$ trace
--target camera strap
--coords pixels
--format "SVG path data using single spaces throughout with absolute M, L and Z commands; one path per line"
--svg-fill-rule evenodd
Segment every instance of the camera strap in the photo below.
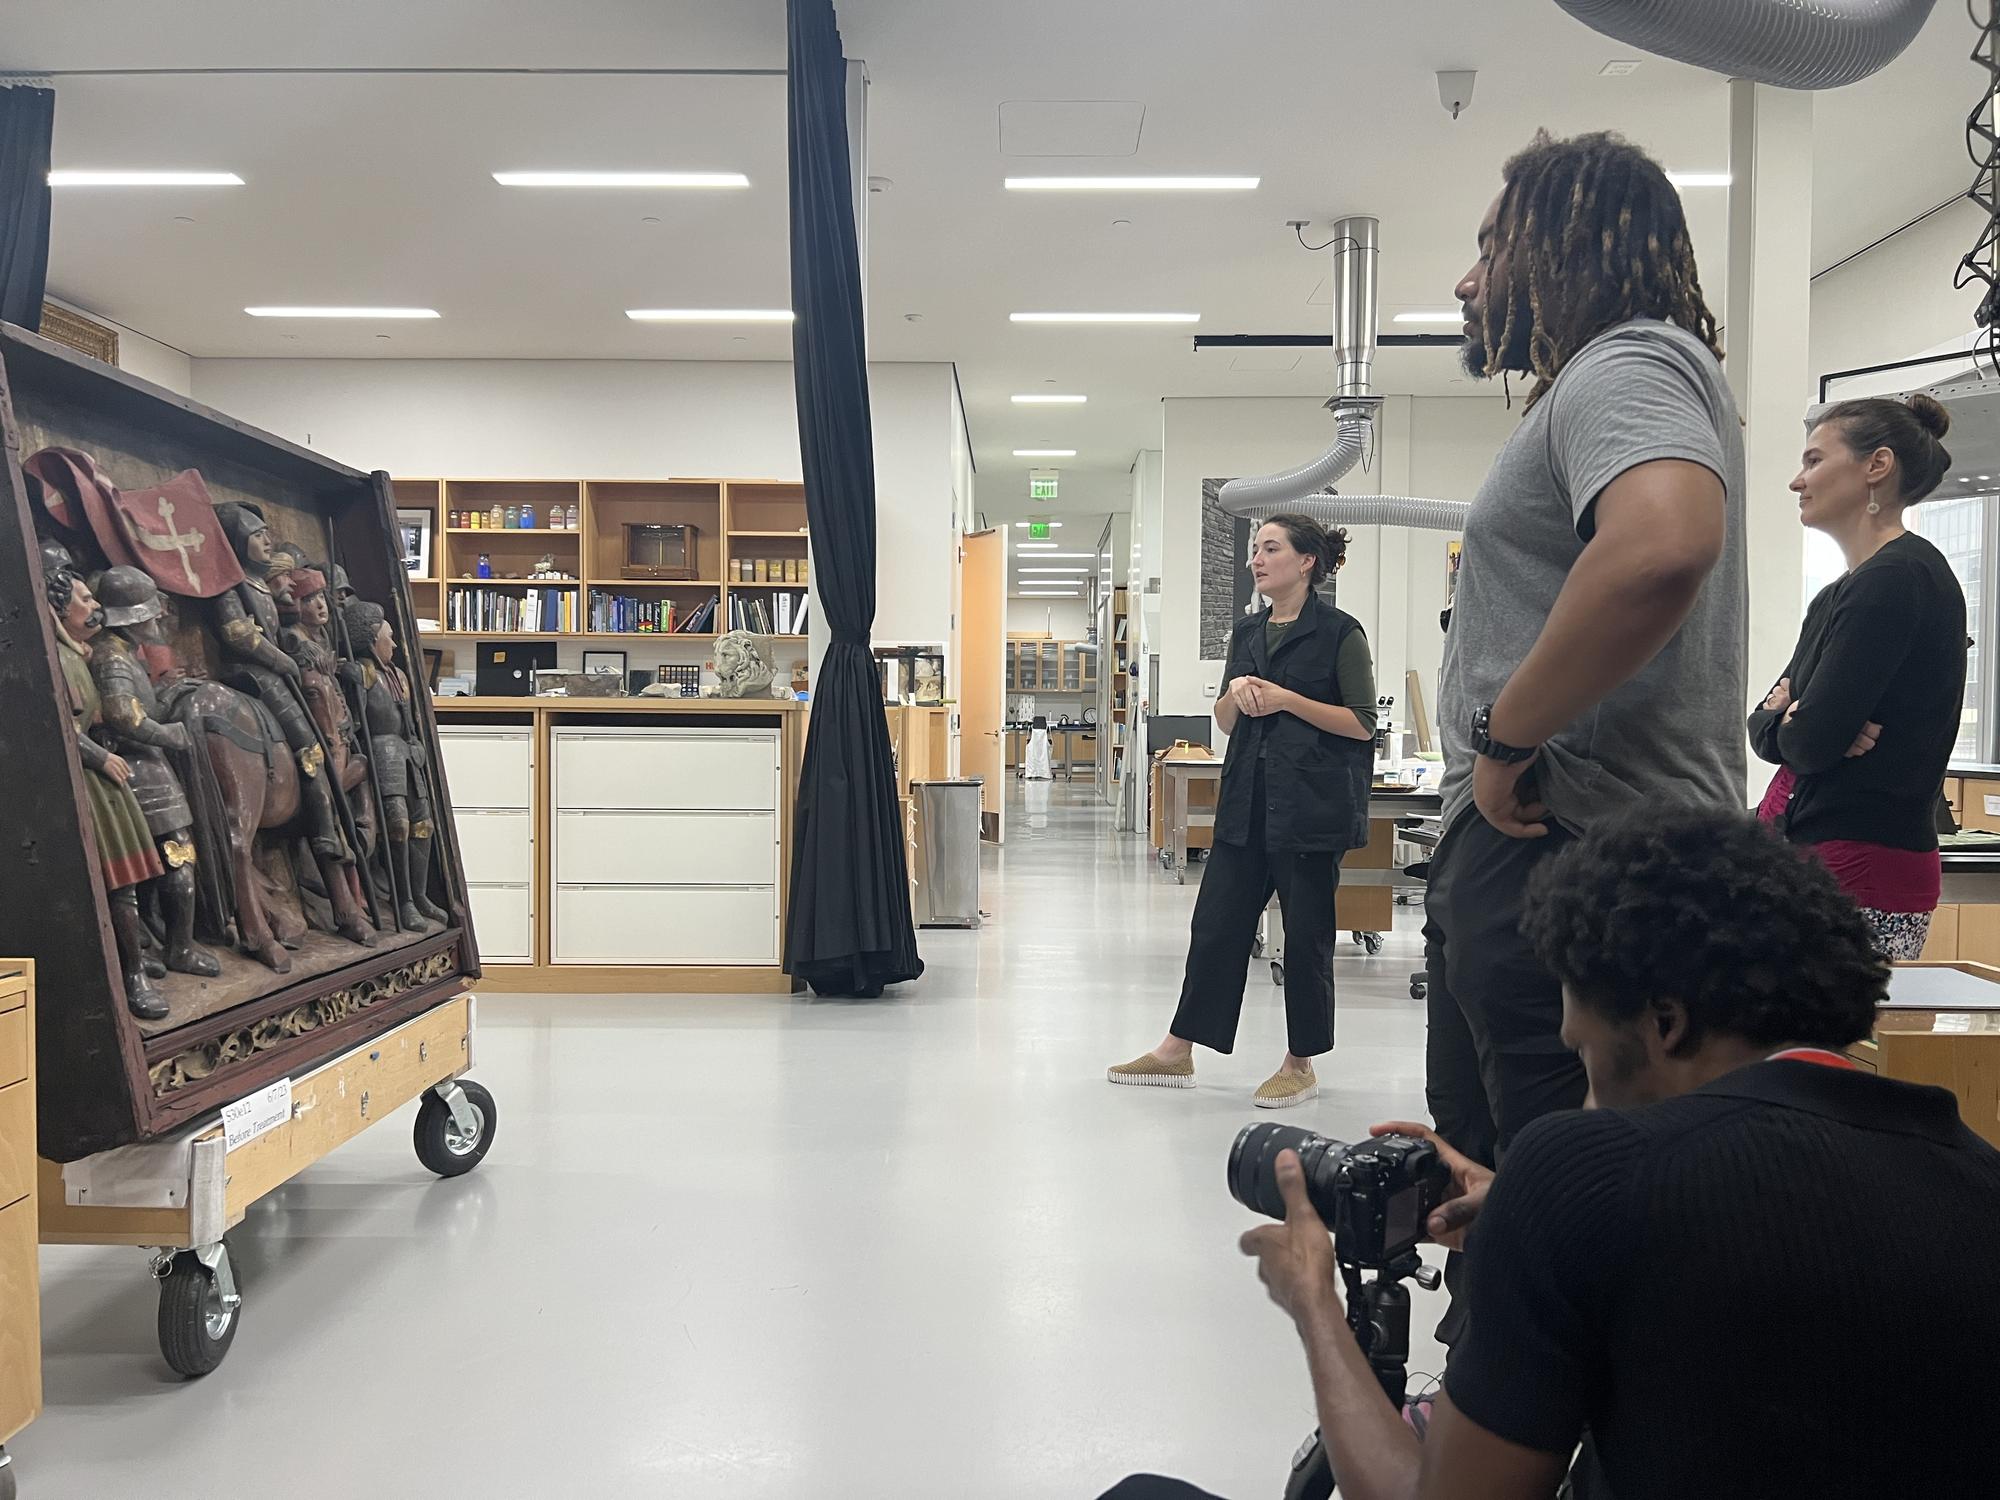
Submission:
M 1858 1066 L 1852 1059 L 1827 1049 L 1801 1047 L 1781 1050 L 1768 1055 L 1767 1061 L 1792 1060 L 1847 1070 L 1855 1070 Z

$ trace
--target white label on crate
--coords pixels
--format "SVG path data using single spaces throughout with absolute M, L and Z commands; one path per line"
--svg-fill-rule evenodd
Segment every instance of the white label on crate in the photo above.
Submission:
M 1933 1033 L 1970 1033 L 1973 1028 L 1973 1016 L 1969 1013 L 1941 1013 L 1934 1017 Z
M 292 1112 L 292 1081 L 284 1078 L 253 1095 L 224 1107 L 222 1112 L 226 1151 L 233 1151 L 286 1122 Z
M 1986 794 L 1983 799 L 1986 815 L 2000 817 L 2000 795 Z

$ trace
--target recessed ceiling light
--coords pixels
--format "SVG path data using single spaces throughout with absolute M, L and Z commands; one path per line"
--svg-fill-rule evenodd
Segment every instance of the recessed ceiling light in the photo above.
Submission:
M 645 171 L 497 171 L 491 175 L 497 184 L 515 187 L 641 189 L 742 189 L 751 186 L 746 175 L 730 172 Z
M 1077 405 L 1086 403 L 1088 399 L 1087 395 L 1075 394 L 1032 393 L 1013 395 L 1010 399 L 1015 404 Z
M 1725 188 L 1731 185 L 1732 175 L 1728 172 L 1688 172 L 1668 171 L 1666 175 L 1670 183 L 1678 188 Z
M 1019 458 L 1040 458 L 1075 457 L 1078 450 L 1066 449 L 1042 448 L 1044 449 L 1017 449 L 1012 451 L 1012 456 Z
M 393 319 L 403 320 L 440 318 L 440 313 L 434 309 L 410 307 L 280 306 L 245 307 L 246 314 L 254 317 L 279 318 L 356 319 L 376 320 Z
M 718 323 L 739 322 L 792 322 L 795 314 L 789 309 L 630 309 L 625 314 L 631 320 L 649 322 Z
M 1039 566 L 1029 567 L 1017 567 L 1016 571 L 1023 576 L 1032 575 L 1084 576 L 1089 574 L 1092 570 L 1088 568 L 1072 566 L 1059 566 L 1053 567 Z
M 1631 76 L 1642 65 L 1638 59 L 1613 59 L 1606 62 L 1600 69 L 1600 76 L 1615 77 Z
M 1397 313 L 1392 320 L 1397 323 L 1416 324 L 1461 324 L 1464 320 L 1463 312 L 1454 310 L 1429 310 Z
M 1097 555 L 1093 553 L 1056 551 L 1047 553 L 1033 560 L 1038 562 L 1051 559 L 1093 560 Z M 1021 547 L 1033 545 L 1058 546 L 1059 544 L 1052 542 L 1044 544 L 1017 544 Z
M 1189 324 L 1199 322 L 1201 315 L 1197 313 L 1173 312 L 1017 312 L 1010 314 L 1010 321 L 1019 323 L 1086 324 Z
M 1040 553 L 1052 556 L 1061 555 L 1054 551 L 1058 544 L 1052 541 L 1044 542 L 1020 542 L 1016 544 L 1016 550 L 1020 552 Z
M 1057 192 L 1182 192 L 1251 191 L 1259 186 L 1261 178 L 1230 176 L 1163 176 L 1096 176 L 1010 177 L 1005 179 L 1005 188 L 1010 191 Z
M 1054 528 L 1059 528 L 1064 524 L 1058 520 L 1053 520 L 1034 522 L 1024 520 L 1014 523 L 1017 529 L 1026 529 L 1035 524 L 1045 525 Z
M 47 181 L 50 188 L 91 187 L 212 187 L 244 185 L 242 177 L 230 172 L 181 171 L 86 170 L 61 169 L 48 172 Z

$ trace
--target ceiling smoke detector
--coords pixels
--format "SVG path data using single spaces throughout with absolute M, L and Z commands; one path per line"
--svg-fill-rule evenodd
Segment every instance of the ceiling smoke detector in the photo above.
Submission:
M 1445 70 L 1436 73 L 1440 102 L 1455 122 L 1472 101 L 1476 80 L 1476 70 L 1453 71 Z

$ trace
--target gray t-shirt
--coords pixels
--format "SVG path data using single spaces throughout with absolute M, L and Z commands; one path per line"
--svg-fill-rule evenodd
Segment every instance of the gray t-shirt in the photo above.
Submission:
M 1552 814 L 1572 830 L 1639 801 L 1745 806 L 1746 580 L 1743 437 L 1737 410 L 1717 361 L 1698 339 L 1678 327 L 1647 318 L 1609 329 L 1578 352 L 1502 449 L 1470 508 L 1442 675 L 1439 712 L 1446 767 L 1442 791 L 1446 824 L 1472 803 L 1470 721 L 1477 708 L 1494 701 L 1537 639 L 1593 528 L 1593 504 L 1614 479 L 1642 463 L 1666 459 L 1690 460 L 1714 471 L 1725 484 L 1726 534 L 1723 552 L 1680 631 L 1648 665 L 1546 744 L 1533 772 Z

